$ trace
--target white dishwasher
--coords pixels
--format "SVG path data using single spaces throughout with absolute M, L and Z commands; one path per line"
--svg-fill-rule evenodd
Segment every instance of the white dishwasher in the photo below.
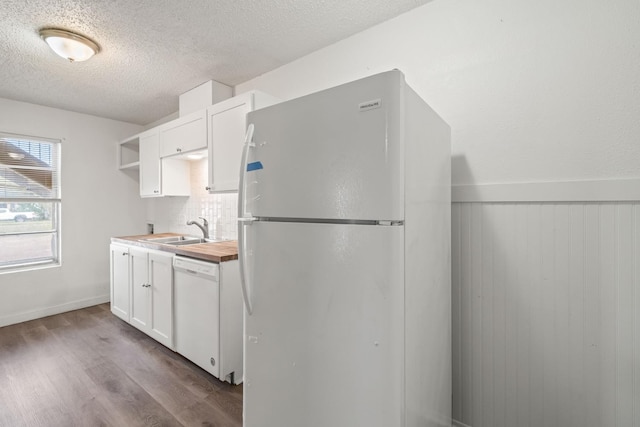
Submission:
M 220 292 L 219 281 L 220 275 L 219 264 L 197 260 L 185 257 L 175 256 L 173 261 L 174 275 L 174 334 L 176 351 L 216 377 L 223 380 L 220 376 Z

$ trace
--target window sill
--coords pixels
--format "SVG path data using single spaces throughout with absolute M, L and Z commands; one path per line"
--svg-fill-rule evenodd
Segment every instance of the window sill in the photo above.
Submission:
M 0 267 L 0 275 L 25 272 L 45 269 L 61 267 L 61 262 L 57 261 L 46 261 L 41 262 L 27 263 L 23 264 L 3 267 Z

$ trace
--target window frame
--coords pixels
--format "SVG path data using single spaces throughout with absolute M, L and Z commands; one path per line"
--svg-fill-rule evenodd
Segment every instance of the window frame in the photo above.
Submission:
M 5 236 L 19 236 L 43 234 L 50 234 L 53 240 L 51 248 L 52 252 L 51 256 L 39 258 L 25 258 L 11 262 L 0 260 L 0 274 L 44 268 L 58 267 L 62 264 L 61 243 L 62 182 L 62 139 L 56 139 L 4 132 L 0 132 L 0 143 L 11 143 L 11 141 L 47 144 L 51 145 L 51 169 L 54 175 L 52 187 L 53 197 L 8 197 L 0 191 L 0 205 L 5 205 L 9 210 L 12 204 L 30 203 L 51 204 L 51 228 L 46 230 L 5 232 L 0 232 L 0 239 Z M 15 167 L 15 169 L 40 169 L 36 167 Z M 0 161 L 0 168 L 11 166 Z

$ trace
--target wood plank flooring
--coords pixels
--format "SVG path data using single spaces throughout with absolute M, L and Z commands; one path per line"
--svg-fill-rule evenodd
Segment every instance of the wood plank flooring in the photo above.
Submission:
M 108 303 L 19 324 L 0 328 L 0 426 L 83 426 L 197 426 L 242 427 L 242 387 L 219 381 L 186 359 L 163 346 L 110 313 Z

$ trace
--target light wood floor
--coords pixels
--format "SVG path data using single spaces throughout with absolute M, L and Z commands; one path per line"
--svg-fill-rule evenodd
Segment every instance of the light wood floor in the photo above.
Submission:
M 242 386 L 235 386 L 219 381 L 187 360 L 163 346 L 110 313 L 108 303 L 96 306 L 6 327 L 0 329 L 0 426 L 127 426 L 199 426 L 238 427 L 242 425 Z

